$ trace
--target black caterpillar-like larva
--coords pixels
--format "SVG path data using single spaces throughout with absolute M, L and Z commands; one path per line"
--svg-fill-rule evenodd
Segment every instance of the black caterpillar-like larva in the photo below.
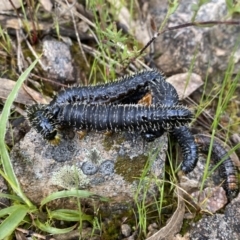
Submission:
M 170 83 L 166 82 L 165 78 L 161 73 L 156 70 L 150 70 L 148 71 L 144 71 L 128 76 L 123 77 L 112 83 L 101 85 L 85 87 L 73 87 L 60 91 L 46 107 L 43 106 L 36 112 L 35 121 L 32 125 L 43 137 L 52 143 L 58 143 L 59 139 L 59 135 L 56 132 L 55 126 L 58 124 L 54 120 L 56 113 L 55 106 L 59 106 L 68 103 L 83 103 L 92 104 L 111 103 L 116 104 L 123 103 L 121 104 L 137 103 L 148 92 L 150 92 L 152 99 L 152 105 L 158 105 L 158 104 L 171 107 L 171 106 L 178 105 L 179 100 L 177 92 L 175 88 Z M 184 155 L 182 166 L 185 166 L 184 171 L 189 172 L 193 169 L 186 166 L 193 166 L 197 159 L 197 148 L 194 139 L 188 138 L 188 144 L 184 144 L 184 137 L 177 137 L 180 136 L 191 136 L 190 130 L 184 126 L 177 129 L 172 129 L 172 135 L 177 138 L 177 140 L 182 148 L 183 152 L 188 152 L 190 156 Z M 164 132 L 163 128 L 156 130 L 148 128 L 148 131 L 142 134 L 143 138 L 148 141 L 152 141 L 161 136 Z M 33 116 L 35 107 L 30 106 L 28 110 Z M 31 123 L 32 117 L 28 117 Z
M 182 154 L 183 154 L 183 158 L 181 166 L 181 170 L 185 173 L 189 173 L 190 172 L 194 169 L 197 163 L 198 159 L 198 148 L 195 142 L 189 127 L 185 126 L 182 126 L 178 128 L 174 128 L 170 133 L 177 141 L 180 146 Z
M 165 99 L 164 103 L 169 103 L 169 105 L 173 105 L 170 96 L 174 99 L 176 97 L 178 98 L 175 88 L 165 81 L 165 78 L 163 74 L 156 70 L 149 70 L 147 71 L 142 71 L 132 75 L 125 76 L 111 83 L 93 86 L 81 87 L 71 87 L 60 91 L 46 107 L 41 106 L 41 112 L 40 110 L 36 113 L 35 120 L 35 124 L 31 124 L 36 130 L 39 133 L 47 140 L 54 143 L 51 132 L 47 132 L 53 122 L 53 121 L 50 122 L 46 116 L 55 115 L 53 107 L 68 103 L 81 103 L 92 104 L 111 103 L 115 104 L 120 103 L 127 104 L 132 103 L 136 103 L 150 90 L 154 103 L 161 103 L 161 99 Z M 149 141 L 153 141 L 157 137 L 159 137 L 164 133 L 159 131 L 153 134 L 151 133 L 145 135 L 144 138 Z M 36 106 L 29 106 L 26 112 L 33 114 Z M 161 96 L 158 96 L 157 88 L 161 90 Z M 28 116 L 30 123 L 32 118 Z M 48 125 L 49 128 L 44 127 Z
M 144 70 L 146 71 L 141 71 L 132 75 L 128 75 L 120 78 L 113 82 L 91 86 L 76 86 L 61 90 L 53 99 L 48 106 L 52 106 L 69 103 L 78 103 L 92 104 L 113 103 L 136 103 L 145 95 L 148 90 L 153 91 L 157 84 L 162 90 L 163 95 L 162 98 L 164 98 L 164 95 L 173 95 L 172 88 L 169 88 L 169 83 L 167 83 L 163 74 L 156 70 Z M 152 88 L 151 84 L 155 84 Z M 156 95 L 152 93 L 153 97 Z
M 56 119 L 60 126 L 68 126 L 83 130 L 83 129 L 100 131 L 104 130 L 111 131 L 137 131 L 141 133 L 148 132 L 149 130 L 156 131 L 161 129 L 168 130 L 187 124 L 192 120 L 193 115 L 188 109 L 177 105 L 171 107 L 159 105 L 155 106 L 155 105 L 146 106 L 135 104 L 117 105 L 105 104 L 93 105 L 76 103 L 74 104 L 67 104 L 59 108 L 54 112 L 58 112 Z
M 175 128 L 171 133 L 171 134 L 177 141 L 180 146 L 183 157 L 183 160 L 181 166 L 181 170 L 186 174 L 192 171 L 195 167 L 197 163 L 198 159 L 198 149 L 196 145 L 195 140 L 193 136 L 188 127 L 184 126 L 183 126 L 179 128 Z
M 188 173 L 192 171 L 195 167 L 197 163 L 198 159 L 198 149 L 193 136 L 190 130 L 187 126 L 180 126 L 182 127 L 175 128 L 170 132 L 171 136 L 175 138 L 180 146 L 183 156 L 182 164 L 181 165 L 181 169 L 184 173 Z M 170 84 L 166 82 L 164 86 L 167 86 L 167 89 L 165 89 L 158 85 L 154 83 L 152 83 L 152 91 L 155 97 L 153 100 L 153 104 L 157 104 L 157 103 L 161 102 L 161 104 L 168 106 L 173 106 L 179 104 L 179 98 L 175 88 Z M 152 134 L 151 134 L 149 138 L 154 139 L 154 134 L 154 133 Z M 161 132 L 156 132 L 155 135 L 161 135 Z M 155 88 L 153 87 L 155 84 Z M 168 92 L 164 92 L 167 90 Z M 145 139 L 147 135 L 146 134 Z
M 47 105 L 33 104 L 35 105 L 31 105 L 31 107 L 27 108 L 27 113 L 28 119 L 31 124 L 32 127 L 46 139 L 54 141 L 52 142 L 54 143 L 58 143 L 60 139 L 59 140 L 59 135 L 57 134 L 57 130 L 56 126 L 57 124 L 56 120 L 53 116 L 49 111 L 46 111 Z
M 226 195 L 231 199 L 237 196 L 237 195 L 239 191 L 239 186 L 237 174 L 237 169 L 232 160 L 228 155 L 226 150 L 224 148 L 219 142 L 214 139 L 214 140 L 212 148 L 211 158 L 214 162 L 214 164 L 218 164 L 222 159 L 226 159 L 220 164 L 219 168 L 219 173 L 221 177 L 225 180 L 223 184 L 223 187 L 226 192 Z M 195 136 L 194 134 L 195 140 L 195 141 L 198 145 L 201 152 L 205 154 L 208 154 L 209 149 L 211 141 L 211 136 L 203 135 L 205 134 L 196 134 Z

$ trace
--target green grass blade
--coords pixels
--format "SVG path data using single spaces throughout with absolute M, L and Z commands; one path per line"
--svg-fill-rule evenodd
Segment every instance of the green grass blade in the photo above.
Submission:
M 41 206 L 42 206 L 51 201 L 61 198 L 72 197 L 83 198 L 96 197 L 100 198 L 101 201 L 105 201 L 108 199 L 95 195 L 97 194 L 92 193 L 88 191 L 72 189 L 73 190 L 65 190 L 53 193 L 48 196 L 41 201 Z
M 49 223 L 46 222 L 45 224 L 41 222 L 37 219 L 35 222 L 35 225 L 40 229 L 45 232 L 52 234 L 62 234 L 67 233 L 75 229 L 76 227 L 76 225 L 75 225 L 71 227 L 62 229 L 53 227 L 50 226 Z
M 0 193 L 0 198 L 4 198 L 16 201 L 23 203 L 21 198 L 15 195 L 9 194 Z
M 12 212 L 16 211 L 19 207 L 19 205 L 15 205 L 13 206 L 7 207 L 0 210 L 0 218 L 6 215 L 10 215 Z
M 11 106 L 18 93 L 19 89 L 20 89 L 22 84 L 27 77 L 38 61 L 38 59 L 36 59 L 29 67 L 29 68 L 25 70 L 19 78 L 11 92 L 8 97 L 5 103 L 0 119 L 0 147 L 1 159 L 4 171 L 4 172 L 7 176 L 10 184 L 12 188 L 16 193 L 19 196 L 30 206 L 32 206 L 31 202 L 30 202 L 22 192 L 17 179 L 14 172 L 8 152 L 8 151 L 5 145 L 5 139 L 6 129 L 8 118 L 10 114 L 10 112 Z
M 64 209 L 60 209 L 53 211 L 49 212 L 50 217 L 56 219 L 66 221 L 74 221 L 74 222 L 82 220 L 80 221 L 82 221 L 86 220 L 90 222 L 92 222 L 93 218 L 92 216 L 88 215 L 76 210 Z
M 4 219 L 0 226 L 0 239 L 3 239 L 10 235 L 16 228 L 19 225 L 26 215 L 28 211 L 28 208 L 22 205 L 17 205 L 19 206 L 13 206 L 14 208 L 14 210 L 10 209 L 11 207 L 10 208 L 6 208 L 6 210 L 8 210 L 10 214 L 7 218 Z

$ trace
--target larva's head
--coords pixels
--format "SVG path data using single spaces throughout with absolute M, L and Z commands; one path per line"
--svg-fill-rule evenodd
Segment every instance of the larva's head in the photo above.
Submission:
M 32 127 L 39 133 L 43 136 L 43 138 L 50 142 L 50 143 L 55 145 L 59 143 L 60 141 L 60 137 L 56 128 L 56 124 L 57 124 L 54 120 L 51 114 L 50 114 L 46 105 L 35 104 L 27 108 L 27 117 Z
M 223 187 L 226 192 L 226 194 L 228 198 L 229 202 L 230 201 L 234 198 L 237 197 L 237 196 L 239 192 L 239 188 L 238 184 L 239 186 L 238 180 L 236 175 L 233 174 L 228 176 L 226 181 L 223 183 Z
M 228 200 L 230 201 L 238 196 L 239 190 L 238 189 L 232 190 L 228 189 L 228 190 L 225 189 Z
M 183 174 L 187 174 L 192 171 L 193 171 L 194 167 L 195 169 L 195 164 L 193 165 L 191 160 L 193 160 L 189 158 L 191 157 L 187 158 L 187 161 L 186 158 L 184 162 L 182 162 L 181 166 L 181 170 L 185 173 Z

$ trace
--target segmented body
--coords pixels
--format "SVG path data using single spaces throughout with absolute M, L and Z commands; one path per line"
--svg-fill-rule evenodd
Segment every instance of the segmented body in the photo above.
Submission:
M 223 159 L 223 161 L 219 166 L 219 172 L 220 176 L 224 179 L 223 187 L 226 192 L 228 197 L 232 198 L 236 197 L 239 190 L 238 184 L 239 186 L 237 175 L 237 169 L 232 160 L 225 149 L 218 141 L 214 140 L 212 148 L 211 158 L 214 162 L 215 164 L 219 164 Z M 198 134 L 194 135 L 196 143 L 197 143 L 199 147 L 201 152 L 205 154 L 208 154 L 209 149 L 211 141 L 211 137 L 201 134 Z
M 184 173 L 188 173 L 192 171 L 195 167 L 197 163 L 198 159 L 198 149 L 193 136 L 190 130 L 187 126 L 181 126 L 177 128 L 173 128 L 171 132 L 170 133 L 177 141 L 180 146 L 183 156 L 182 164 L 181 165 L 181 169 Z M 154 99 L 153 97 L 153 104 L 156 104 L 160 102 L 164 105 L 167 106 L 174 106 L 178 104 L 179 104 L 179 98 L 177 93 L 175 89 L 171 84 L 167 83 L 166 83 L 168 92 L 165 92 L 165 89 L 161 88 L 161 86 L 157 85 L 153 89 L 153 93 L 155 97 Z M 155 135 L 161 135 L 161 132 L 156 132 Z
M 142 71 L 138 73 L 120 78 L 112 83 L 102 85 L 83 87 L 74 87 L 62 90 L 54 98 L 49 105 L 52 111 L 53 106 L 66 103 L 81 103 L 94 104 L 111 103 L 115 104 L 120 103 L 124 104 L 137 103 L 148 92 L 150 92 L 152 99 L 152 103 L 153 105 L 174 106 L 178 104 L 179 100 L 177 92 L 175 88 L 171 84 L 166 81 L 164 76 L 158 70 L 150 70 L 148 71 Z M 179 143 L 183 149 L 183 152 L 188 152 L 192 157 L 184 155 L 183 162 L 183 166 L 187 166 L 192 164 L 186 163 L 185 162 L 193 161 L 195 167 L 198 157 L 197 148 L 193 138 L 192 139 L 191 146 L 185 143 L 184 138 L 177 138 L 177 141 L 183 141 Z M 155 129 L 150 129 L 142 135 L 145 140 L 152 141 L 159 137 L 164 133 L 164 129 L 153 130 Z M 190 131 L 187 127 L 183 127 L 177 130 L 177 134 L 174 134 L 175 136 L 188 133 L 190 135 Z M 190 169 L 184 168 L 183 171 L 190 172 L 193 168 Z M 176 130 L 172 129 L 173 133 Z M 190 137 L 189 139 L 189 143 L 190 145 Z
M 148 132 L 148 130 L 155 131 L 160 129 L 169 130 L 189 123 L 193 117 L 191 112 L 187 109 L 181 106 L 175 105 L 177 106 L 167 107 L 159 105 L 144 106 L 135 104 L 123 105 L 120 104 L 116 105 L 111 105 L 101 104 L 97 105 L 79 104 L 68 104 L 60 108 L 57 117 L 57 121 L 61 123 L 62 126 L 69 126 L 78 129 L 94 130 L 99 131 L 105 130 L 112 131 L 130 131 L 132 132 L 137 131 L 143 133 Z
M 175 94 L 177 97 L 177 93 L 175 89 L 171 87 L 171 85 L 165 81 L 165 77 L 157 70 L 151 70 L 147 71 L 141 71 L 135 74 L 122 77 L 113 82 L 91 86 L 76 86 L 61 90 L 53 99 L 48 106 L 52 106 L 59 105 L 69 103 L 80 103 L 91 104 L 124 103 L 136 103 L 145 95 L 147 91 L 151 91 L 154 99 L 156 95 L 157 96 L 155 87 L 157 86 L 162 89 L 162 96 L 158 96 L 158 100 L 154 102 L 161 102 L 161 98 L 164 99 L 166 95 L 174 96 Z
M 195 140 L 193 136 L 188 127 L 184 126 L 183 126 L 179 128 L 175 128 L 172 132 L 172 136 L 176 138 L 177 141 L 180 146 L 183 157 L 183 160 L 181 165 L 181 169 L 184 173 L 188 173 L 192 171 L 195 167 L 197 163 L 198 159 L 198 149 L 196 145 Z
M 126 104 L 133 103 L 137 104 L 144 95 L 149 92 L 151 96 L 151 104 L 156 105 L 160 105 L 170 107 L 178 105 L 179 100 L 177 92 L 175 88 L 170 83 L 166 82 L 165 78 L 161 73 L 156 70 L 150 70 L 148 71 L 144 71 L 128 76 L 119 79 L 111 83 L 102 85 L 83 87 L 72 87 L 61 91 L 57 94 L 46 108 L 41 107 L 42 115 L 39 119 L 39 124 L 34 124 L 36 130 L 44 136 L 44 138 L 50 141 L 54 141 L 53 134 L 46 131 L 45 126 L 40 123 L 48 123 L 48 119 L 56 119 L 58 112 L 58 106 L 68 103 L 91 104 L 91 105 L 112 103 L 113 104 Z M 198 155 L 197 147 L 188 127 L 184 126 L 176 129 L 172 128 L 172 135 L 176 138 L 180 145 L 183 153 L 183 157 L 182 170 L 186 173 L 191 171 L 196 166 Z M 148 141 L 152 141 L 161 136 L 164 132 L 164 128 L 152 129 L 148 127 L 148 131 L 144 131 L 143 138 Z M 173 119 L 171 124 L 177 126 L 177 122 Z M 58 123 L 63 124 L 60 120 Z M 52 123 L 49 122 L 50 127 Z
M 54 136 L 47 132 L 44 125 L 41 124 L 42 121 L 50 125 L 54 123 L 47 120 L 50 119 L 55 119 L 58 113 L 56 109 L 60 106 L 67 103 L 74 104 L 72 103 L 89 104 L 93 105 L 96 104 L 105 104 L 109 103 L 116 104 L 122 103 L 123 104 L 136 103 L 148 92 L 150 92 L 152 97 L 152 103 L 157 105 L 158 104 L 170 106 L 174 106 L 176 101 L 178 98 L 177 92 L 173 86 L 165 81 L 165 77 L 161 73 L 156 70 L 151 70 L 147 71 L 142 71 L 135 74 L 123 77 L 111 83 L 101 85 L 84 87 L 73 87 L 60 91 L 46 107 L 41 106 L 41 110 L 42 112 L 41 117 L 38 117 L 39 123 L 33 125 L 37 131 L 42 134 L 45 139 L 54 142 Z M 163 133 L 163 129 L 157 131 L 153 131 L 149 129 L 149 132 L 142 136 L 148 141 L 153 141 L 156 137 L 160 137 Z M 34 112 L 35 107 L 34 105 L 28 108 L 28 112 L 30 113 Z M 53 125 L 61 124 L 59 122 Z M 36 121 L 37 123 L 37 116 Z

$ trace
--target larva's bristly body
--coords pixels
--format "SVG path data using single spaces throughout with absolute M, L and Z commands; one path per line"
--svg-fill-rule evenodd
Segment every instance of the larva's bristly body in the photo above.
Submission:
M 68 103 L 83 103 L 87 104 L 118 103 L 124 102 L 125 103 L 135 103 L 142 98 L 149 88 L 150 88 L 149 83 L 151 82 L 156 84 L 167 91 L 167 86 L 170 84 L 166 82 L 163 74 L 156 70 L 150 70 L 146 71 L 141 71 L 132 75 L 128 75 L 120 78 L 113 82 L 105 84 L 101 84 L 93 86 L 82 86 L 80 87 L 76 86 L 65 89 L 59 92 L 48 105 L 53 106 Z
M 143 88 L 147 85 L 149 81 L 157 79 L 159 83 L 165 80 L 164 76 L 159 72 L 155 70 L 149 71 L 142 71 L 132 75 L 128 75 L 118 79 L 116 81 L 104 84 L 101 84 L 93 86 L 85 86 L 78 87 L 76 86 L 65 89 L 59 92 L 53 99 L 50 103 L 51 106 L 58 104 L 69 103 L 75 103 L 80 102 L 78 103 L 94 104 L 109 103 L 121 100 L 127 98 L 133 94 L 137 94 L 141 88 Z
M 142 71 L 132 75 L 122 77 L 114 82 L 106 84 L 86 87 L 74 87 L 63 90 L 58 93 L 46 108 L 43 115 L 46 115 L 51 112 L 52 119 L 56 118 L 57 111 L 55 112 L 58 107 L 67 103 L 73 104 L 76 103 L 93 105 L 100 104 L 107 104 L 111 103 L 116 105 L 122 103 L 122 104 L 137 103 L 145 95 L 149 92 L 152 98 L 151 100 L 154 105 L 157 104 L 172 106 L 178 103 L 178 96 L 176 90 L 171 84 L 167 83 L 163 74 L 156 70 L 150 70 L 146 71 Z M 142 136 L 148 141 L 152 141 L 163 134 L 163 129 L 156 131 L 149 129 L 149 132 Z M 43 122 L 50 127 L 51 124 L 55 125 L 55 121 L 48 121 L 45 116 L 40 116 L 37 114 L 39 125 Z M 48 140 L 53 140 L 54 136 L 51 132 L 47 133 L 48 128 L 45 128 L 45 133 L 43 137 Z M 39 132 L 40 127 L 33 123 L 33 127 Z M 55 126 L 51 127 L 55 129 Z
M 149 71 L 142 71 L 138 73 L 128 76 L 123 77 L 112 83 L 101 85 L 86 87 L 75 87 L 60 91 L 60 92 L 51 102 L 48 107 L 48 109 L 53 116 L 57 115 L 53 112 L 54 107 L 62 104 L 69 103 L 86 103 L 90 104 L 111 103 L 115 104 L 122 103 L 128 104 L 129 103 L 136 103 L 148 92 L 150 92 L 152 97 L 152 103 L 157 104 L 161 104 L 161 101 L 166 102 L 169 106 L 172 105 L 178 101 L 177 93 L 174 87 L 170 84 L 166 82 L 164 76 L 156 70 L 151 70 Z M 144 137 L 147 141 L 153 141 L 156 137 L 160 137 L 163 133 L 163 130 L 155 132 L 153 130 L 149 130 Z
M 220 142 L 219 142 L 214 139 L 213 145 L 212 148 L 211 159 L 213 160 L 214 164 L 219 164 L 220 160 L 226 159 L 220 164 L 219 168 L 219 172 L 220 176 L 224 179 L 223 187 L 226 192 L 227 196 L 231 199 L 237 196 L 237 194 L 239 191 L 239 185 L 237 175 L 237 169 L 232 160 L 230 156 L 228 156 L 227 152 Z M 194 135 L 196 143 L 197 143 L 199 147 L 201 152 L 205 154 L 208 154 L 209 149 L 211 141 L 211 136 L 209 136 L 202 134 L 197 134 L 195 135 Z
M 158 105 L 145 106 L 132 104 L 126 105 L 111 105 L 101 104 L 97 105 L 79 104 L 66 104 L 65 106 L 60 108 L 57 118 L 59 125 L 73 127 L 77 129 L 83 129 L 100 131 L 104 130 L 111 131 L 129 131 L 148 132 L 148 130 L 157 131 L 162 129 L 169 130 L 186 124 L 190 122 L 192 118 L 192 113 L 188 109 L 178 105 L 169 107 Z
M 182 152 L 183 158 L 181 168 L 183 172 L 188 173 L 192 171 L 195 167 L 198 160 L 198 149 L 189 128 L 186 126 L 182 126 L 178 128 L 174 128 L 170 133 L 173 138 L 175 138 L 180 146 Z M 179 99 L 176 90 L 171 84 L 167 83 L 165 85 L 165 89 L 157 86 L 156 87 L 153 91 L 155 95 L 155 97 L 154 101 L 157 102 L 163 102 L 161 103 L 167 106 L 173 106 L 178 104 L 179 103 Z
M 171 133 L 174 138 L 176 138 L 177 141 L 180 146 L 183 157 L 183 162 L 182 160 L 181 168 L 184 173 L 188 173 L 192 171 L 195 167 L 197 163 L 198 159 L 198 149 L 196 145 L 195 140 L 193 136 L 188 127 L 184 126 L 181 126 L 183 127 L 173 129 L 172 133 Z
M 28 119 L 34 129 L 39 133 L 46 139 L 49 141 L 52 141 L 53 144 L 57 144 L 60 139 L 59 138 L 56 127 L 57 123 L 56 120 L 47 109 L 47 105 L 34 104 L 27 108 L 27 113 Z
M 155 104 L 161 104 L 167 106 L 171 106 L 178 105 L 179 103 L 179 98 L 176 90 L 171 84 L 166 81 L 161 81 L 161 84 L 158 84 L 160 83 L 156 81 L 152 81 L 149 83 L 149 87 L 150 87 L 153 100 L 152 103 Z

